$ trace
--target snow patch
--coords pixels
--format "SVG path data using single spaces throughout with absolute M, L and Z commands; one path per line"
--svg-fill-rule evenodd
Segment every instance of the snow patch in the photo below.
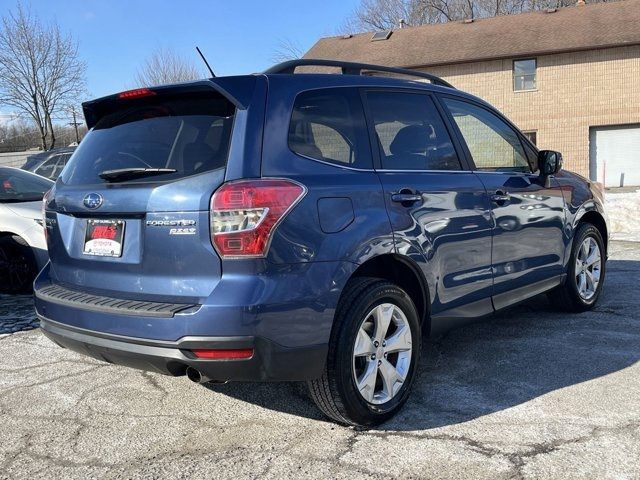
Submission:
M 605 205 L 606 211 L 609 217 L 611 234 L 613 239 L 618 240 L 635 241 L 640 242 L 640 189 L 633 192 L 615 193 L 605 192 Z

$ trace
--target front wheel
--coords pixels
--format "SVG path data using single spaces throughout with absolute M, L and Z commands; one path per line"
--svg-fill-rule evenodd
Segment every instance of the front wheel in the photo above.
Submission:
M 407 400 L 414 377 L 420 353 L 421 335 L 418 315 L 414 305 L 407 293 L 396 285 L 380 279 L 363 278 L 355 280 L 348 286 L 338 307 L 330 342 L 327 362 L 324 374 L 320 379 L 308 382 L 311 396 L 320 409 L 330 418 L 344 424 L 360 426 L 376 425 L 392 417 Z
M 568 265 L 567 276 L 564 283 L 549 293 L 552 303 L 563 310 L 571 312 L 581 312 L 591 309 L 597 301 L 601 293 L 605 275 L 605 252 L 603 239 L 598 229 L 593 225 L 586 223 L 578 227 L 574 237 L 572 250 Z

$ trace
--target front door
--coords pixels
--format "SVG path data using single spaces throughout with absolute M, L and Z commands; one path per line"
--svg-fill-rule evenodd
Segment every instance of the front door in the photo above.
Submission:
M 412 258 L 420 265 L 429 286 L 432 320 L 475 316 L 492 312 L 491 299 L 492 284 L 491 271 L 491 222 L 489 201 L 481 181 L 461 160 L 456 144 L 431 95 L 419 92 L 371 90 L 366 92 L 365 96 L 371 136 L 377 144 L 379 152 L 377 169 L 383 188 L 397 252 Z
M 559 280 L 562 273 L 564 252 L 563 229 L 565 219 L 563 195 L 553 178 L 546 182 L 533 172 L 521 138 L 509 124 L 485 107 L 450 97 L 444 97 L 443 101 L 450 112 L 464 140 L 476 169 L 476 173 L 486 188 L 490 200 L 493 219 L 492 263 L 494 276 L 494 306 L 500 308 L 547 289 Z

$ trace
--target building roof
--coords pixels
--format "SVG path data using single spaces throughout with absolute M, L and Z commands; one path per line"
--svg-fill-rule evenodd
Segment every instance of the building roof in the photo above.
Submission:
M 408 67 L 432 66 L 504 58 L 511 58 L 640 44 L 640 0 L 624 0 L 617 2 L 574 6 L 558 9 L 550 13 L 543 11 L 501 16 L 475 20 L 470 23 L 456 21 L 448 23 L 396 29 L 387 40 L 371 41 L 372 32 L 357 34 L 349 38 L 339 37 L 322 38 L 305 54 L 305 58 L 329 59 Z

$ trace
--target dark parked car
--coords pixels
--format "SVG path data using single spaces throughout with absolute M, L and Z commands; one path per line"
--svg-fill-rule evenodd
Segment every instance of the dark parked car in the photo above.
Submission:
M 192 381 L 307 381 L 314 401 L 330 418 L 346 424 L 371 425 L 386 420 L 405 403 L 416 373 L 423 334 L 433 334 L 545 292 L 563 309 L 575 312 L 591 309 L 602 292 L 608 237 L 601 187 L 575 174 L 561 171 L 561 154 L 537 150 L 514 125 L 491 106 L 433 76 L 417 72 L 328 61 L 302 60 L 281 64 L 262 74 L 220 78 L 125 92 L 83 104 L 89 131 L 45 201 L 50 263 L 35 281 L 36 306 L 44 333 L 57 344 L 109 362 L 176 376 L 186 374 Z M 310 64 L 338 66 L 343 75 L 295 73 L 296 67 Z M 371 71 L 417 76 L 421 81 L 366 75 Z
M 73 153 L 76 147 L 63 147 L 35 154 L 28 157 L 26 162 L 21 168 L 24 170 L 30 171 L 48 179 L 56 180 Z

